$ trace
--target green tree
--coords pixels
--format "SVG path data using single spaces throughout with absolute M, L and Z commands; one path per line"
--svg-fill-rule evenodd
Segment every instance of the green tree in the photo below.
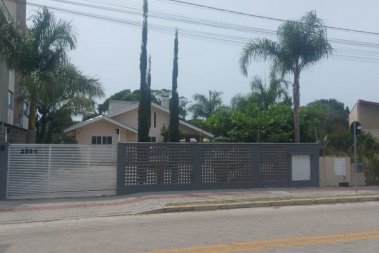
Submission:
M 234 118 L 232 114 L 235 112 L 232 108 L 226 107 L 221 107 L 216 113 L 211 116 L 207 118 L 205 122 L 199 120 L 199 119 L 190 121 L 192 125 L 193 124 L 197 125 L 197 126 L 210 131 L 216 136 L 216 141 L 220 139 L 222 140 L 222 141 L 230 138 L 229 132 L 233 127 L 237 127 L 236 122 L 233 122 Z M 198 121 L 197 123 L 195 122 Z
M 212 91 L 210 90 L 208 94 L 208 97 L 204 95 L 196 93 L 193 97 L 194 101 L 195 101 L 194 104 L 189 107 L 189 109 L 192 113 L 194 119 L 201 118 L 207 118 L 214 114 L 217 110 L 221 108 L 222 105 L 221 92 L 216 91 Z
M 287 91 L 287 84 L 285 80 L 281 78 L 281 79 L 276 78 L 275 73 L 273 72 L 271 73 L 269 85 L 263 83 L 262 79 L 255 77 L 251 83 L 252 94 L 253 100 L 255 100 L 262 109 L 268 109 L 270 105 L 280 102 L 283 102 L 291 104 L 291 100 L 288 96 Z
M 233 97 L 231 103 L 233 108 L 241 110 L 245 110 L 250 103 L 255 103 L 263 110 L 267 110 L 270 105 L 278 103 L 284 103 L 289 105 L 292 103 L 291 99 L 288 95 L 287 90 L 287 82 L 282 78 L 277 78 L 275 72 L 271 72 L 270 77 L 269 85 L 263 83 L 262 79 L 258 77 L 254 77 L 254 78 L 251 82 L 251 93 L 244 95 L 237 95 Z
M 40 120 L 36 122 L 37 134 L 37 143 L 54 143 L 58 144 L 67 143 L 76 143 L 76 138 L 68 136 L 62 131 L 66 128 L 73 125 L 73 124 L 77 123 L 72 120 L 71 113 L 68 111 L 66 111 L 62 108 L 61 110 L 51 113 L 43 115 Z
M 293 131 L 291 121 L 292 113 L 291 106 L 287 104 L 271 104 L 267 110 L 262 110 L 257 103 L 252 102 L 252 103 L 247 104 L 243 111 L 236 108 L 229 108 L 223 107 L 205 121 L 206 128 L 217 136 L 231 141 L 240 142 L 288 142 L 292 139 Z
M 34 136 L 36 125 L 37 110 L 38 106 L 50 97 L 50 85 L 57 82 L 57 77 L 54 75 L 56 70 L 67 62 L 66 51 L 75 48 L 76 42 L 75 35 L 70 24 L 61 20 L 57 21 L 54 15 L 46 8 L 41 8 L 32 18 L 32 24 L 30 28 L 21 28 L 16 25 L 14 21 L 7 19 L 2 11 L 0 13 L 0 55 L 10 68 L 19 72 L 22 77 L 21 84 L 25 98 L 29 103 L 29 109 L 28 142 L 34 142 Z
M 140 99 L 140 89 L 132 91 L 130 89 L 126 89 L 112 95 L 109 97 L 102 103 L 98 105 L 98 110 L 99 114 L 105 114 L 108 110 L 110 101 L 112 100 L 131 101 L 139 101 Z
M 305 106 L 301 108 L 301 122 L 302 126 L 301 133 L 301 138 L 306 142 L 323 142 L 324 139 L 329 138 L 329 135 L 333 134 L 335 135 L 344 132 L 348 132 L 349 122 L 349 110 L 343 103 L 338 101 L 334 99 L 321 99 L 310 103 Z
M 97 79 L 91 78 L 83 74 L 72 64 L 66 64 L 59 67 L 54 73 L 56 82 L 50 84 L 46 91 L 49 96 L 43 96 L 43 100 L 38 104 L 38 111 L 40 118 L 37 122 L 37 143 L 51 143 L 53 139 L 53 133 L 61 132 L 66 125 L 55 124 L 55 122 L 61 123 L 63 121 L 55 118 L 59 117 L 63 118 L 82 115 L 85 116 L 93 113 L 95 109 L 95 99 L 104 96 L 104 93 L 102 87 Z
M 273 61 L 273 69 L 279 71 L 283 74 L 289 73 L 293 74 L 293 97 L 294 111 L 293 115 L 295 142 L 300 142 L 300 122 L 299 118 L 300 106 L 300 74 L 302 70 L 313 65 L 332 52 L 332 48 L 327 39 L 327 32 L 321 20 L 317 17 L 315 12 L 312 11 L 303 16 L 300 21 L 286 21 L 277 30 L 278 42 L 273 41 L 265 38 L 253 40 L 247 44 L 243 50 L 240 60 L 240 67 L 243 74 L 247 76 L 247 67 L 250 63 L 252 59 L 261 58 L 265 60 L 269 59 Z
M 180 96 L 179 99 L 179 116 L 180 118 L 185 120 L 185 119 L 187 115 L 187 105 L 189 102 L 187 98 L 183 96 Z
M 177 90 L 178 67 L 178 30 L 176 30 L 174 44 L 174 57 L 173 64 L 172 85 L 172 94 L 170 104 L 170 112 L 169 133 L 169 141 L 172 142 L 179 142 L 179 137 L 180 139 L 179 132 L 179 96 Z
M 138 142 L 149 142 L 150 140 L 149 136 L 149 132 L 151 124 L 151 99 L 150 88 L 148 80 L 149 79 L 147 71 L 148 64 L 147 49 L 148 26 L 147 22 L 148 14 L 148 1 L 144 0 L 143 5 L 143 19 L 142 38 L 140 60 L 140 90 L 141 94 L 140 99 L 138 111 Z
M 379 184 L 379 140 L 369 133 L 360 133 L 357 138 L 357 148 L 359 159 L 359 161 L 363 163 L 365 169 L 366 183 L 371 184 Z
M 292 110 L 290 104 L 273 104 L 266 110 L 260 110 L 257 114 L 253 119 L 254 124 L 256 127 L 253 131 L 255 130 L 256 134 L 256 142 L 288 142 L 292 141 L 293 135 L 293 129 L 291 121 L 292 115 Z

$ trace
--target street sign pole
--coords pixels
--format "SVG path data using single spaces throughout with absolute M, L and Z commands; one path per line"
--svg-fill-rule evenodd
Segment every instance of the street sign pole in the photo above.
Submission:
M 357 181 L 357 149 L 356 144 L 357 146 L 356 130 L 357 128 L 355 120 L 353 123 L 354 125 L 354 156 L 354 172 L 353 179 L 355 191 L 356 193 L 358 192 Z

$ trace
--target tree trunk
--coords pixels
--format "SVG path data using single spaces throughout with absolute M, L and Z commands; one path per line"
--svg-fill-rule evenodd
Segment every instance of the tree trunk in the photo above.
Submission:
M 36 102 L 35 100 L 31 98 L 30 104 L 29 115 L 28 127 L 27 136 L 27 143 L 35 143 L 36 139 L 36 132 L 35 128 L 36 120 Z
M 299 79 L 300 75 L 299 71 L 295 71 L 294 75 L 293 94 L 293 99 L 294 109 L 293 113 L 294 119 L 294 142 L 296 143 L 300 143 L 300 116 L 299 118 L 300 110 L 300 88 Z
M 34 99 L 31 99 L 30 103 L 29 116 L 28 126 L 28 130 L 35 130 L 36 116 L 36 103 Z
M 37 132 L 36 139 L 36 143 L 46 143 L 45 140 L 46 131 L 47 127 L 48 118 L 48 113 L 45 107 L 43 106 L 42 105 L 39 109 L 40 114 L 41 116 L 39 122 L 36 123 L 36 134 Z
M 34 129 L 30 130 L 27 130 L 27 133 L 26 142 L 30 144 L 34 144 L 36 139 L 36 130 L 32 130 Z

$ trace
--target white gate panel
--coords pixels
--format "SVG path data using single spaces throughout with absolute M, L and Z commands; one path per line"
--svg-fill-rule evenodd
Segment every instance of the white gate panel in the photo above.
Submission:
M 88 196 L 115 195 L 116 189 L 116 176 L 117 171 L 116 166 L 117 149 L 116 145 L 70 145 L 24 144 L 11 144 L 10 149 L 7 195 L 7 199 L 48 198 Z
M 310 156 L 308 155 L 292 155 L 292 181 L 297 181 L 310 180 L 311 178 L 311 173 Z

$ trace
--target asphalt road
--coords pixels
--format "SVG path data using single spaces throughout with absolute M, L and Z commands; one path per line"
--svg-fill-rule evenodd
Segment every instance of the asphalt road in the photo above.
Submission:
M 284 207 L 278 208 L 260 208 L 219 211 L 184 213 L 98 218 L 91 218 L 72 220 L 20 224 L 0 225 L 0 253 L 29 252 L 47 253 L 58 252 L 89 252 L 93 253 L 100 252 L 112 253 L 139 252 L 169 253 L 178 252 L 218 253 L 235 252 L 320 252 L 375 253 L 379 252 L 379 202 L 367 202 L 366 203 Z

